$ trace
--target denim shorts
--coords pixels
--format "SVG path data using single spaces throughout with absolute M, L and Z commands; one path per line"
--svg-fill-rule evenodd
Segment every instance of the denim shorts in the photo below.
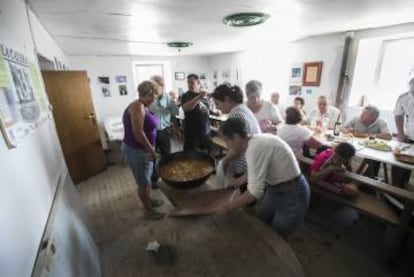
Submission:
M 151 177 L 153 170 L 153 162 L 150 158 L 148 152 L 142 149 L 133 148 L 129 146 L 122 142 L 122 152 L 127 164 L 131 169 L 135 179 L 136 183 L 140 186 L 147 186 L 151 185 Z

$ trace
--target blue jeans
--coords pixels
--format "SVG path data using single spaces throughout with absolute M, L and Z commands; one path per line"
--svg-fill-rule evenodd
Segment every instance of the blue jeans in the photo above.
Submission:
M 127 164 L 131 169 L 135 179 L 136 183 L 140 186 L 147 186 L 151 185 L 151 177 L 153 170 L 153 161 L 149 158 L 148 154 L 145 150 L 133 148 L 129 146 L 124 143 L 122 143 L 121 149 Z
M 276 231 L 284 237 L 289 236 L 303 220 L 308 209 L 310 198 L 310 189 L 307 180 L 302 175 L 293 181 L 278 184 L 274 186 L 267 185 L 263 196 L 259 201 L 256 213 L 258 217 L 262 219 Z

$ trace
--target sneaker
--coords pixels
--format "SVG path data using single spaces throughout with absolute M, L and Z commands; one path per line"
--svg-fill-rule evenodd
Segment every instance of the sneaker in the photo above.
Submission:
M 163 218 L 164 216 L 164 214 L 162 213 L 160 213 L 156 211 L 153 211 L 145 213 L 144 217 L 147 219 L 155 220 L 159 220 Z
M 154 207 L 159 207 L 163 205 L 164 203 L 162 200 L 152 199 L 149 201 L 151 202 L 151 206 Z

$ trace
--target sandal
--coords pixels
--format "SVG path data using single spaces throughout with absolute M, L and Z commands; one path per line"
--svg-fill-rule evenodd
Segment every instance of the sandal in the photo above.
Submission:
M 150 199 L 151 205 L 153 207 L 159 207 L 163 205 L 165 203 L 161 200 L 154 199 Z
M 163 218 L 164 216 L 164 214 L 162 213 L 156 212 L 158 211 L 150 211 L 152 212 L 145 213 L 144 217 L 147 219 L 155 220 L 159 220 Z

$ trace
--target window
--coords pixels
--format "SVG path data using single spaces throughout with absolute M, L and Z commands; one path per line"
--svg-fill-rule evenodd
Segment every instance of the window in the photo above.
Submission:
M 153 62 L 139 62 L 135 61 L 137 62 L 133 62 L 133 67 L 135 86 L 137 88 L 138 84 L 145 80 L 149 80 L 153 75 L 159 75 L 164 77 L 165 86 L 163 91 L 168 91 L 172 89 L 171 78 L 171 67 L 169 61 Z
M 414 77 L 414 57 L 413 53 L 414 45 L 414 36 L 394 39 L 365 39 L 360 41 L 350 96 L 350 106 L 362 106 L 369 103 L 378 106 L 381 110 L 390 111 L 394 110 L 394 105 L 399 95 L 408 90 L 408 82 L 410 78 Z

